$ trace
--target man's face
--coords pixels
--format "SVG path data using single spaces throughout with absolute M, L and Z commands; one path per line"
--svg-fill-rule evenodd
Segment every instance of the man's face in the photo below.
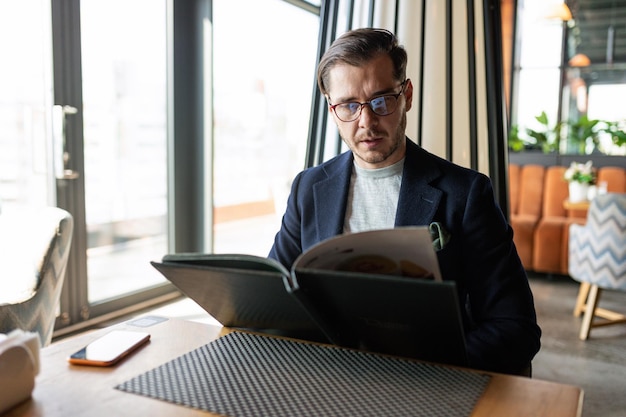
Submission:
M 412 84 L 408 79 L 403 92 L 398 98 L 397 106 L 394 112 L 385 116 L 381 116 L 373 112 L 370 106 L 366 105 L 362 107 L 360 116 L 355 121 L 347 122 L 340 120 L 329 105 L 329 110 L 332 114 L 337 125 L 341 137 L 354 154 L 355 160 L 360 167 L 371 169 L 389 166 L 399 161 L 404 157 L 406 149 L 405 137 L 406 121 L 406 112 L 411 108 L 412 90 Z M 344 64 L 337 65 L 330 70 L 328 94 L 329 101 L 332 105 L 347 102 L 357 102 L 362 103 L 383 95 L 396 94 L 401 91 L 402 86 L 393 76 L 393 65 L 391 59 L 386 55 L 379 55 L 360 68 Z

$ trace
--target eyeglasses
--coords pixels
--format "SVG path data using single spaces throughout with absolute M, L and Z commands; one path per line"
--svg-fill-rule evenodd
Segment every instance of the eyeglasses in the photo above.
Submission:
M 330 108 L 342 122 L 351 122 L 356 120 L 360 117 L 363 106 L 368 105 L 374 113 L 380 116 L 386 116 L 391 114 L 396 110 L 399 98 L 403 93 L 408 79 L 401 84 L 401 91 L 396 94 L 389 94 L 376 97 L 366 102 L 344 102 L 329 106 Z

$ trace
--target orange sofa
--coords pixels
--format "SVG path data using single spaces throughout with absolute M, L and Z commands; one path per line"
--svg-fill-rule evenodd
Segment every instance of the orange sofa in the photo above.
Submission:
M 527 270 L 544 273 L 564 275 L 568 275 L 568 250 L 569 226 L 573 223 L 583 224 L 586 220 L 586 212 L 566 210 L 563 203 L 568 197 L 568 183 L 562 178 L 567 167 L 559 166 L 523 165 L 509 164 L 509 173 L 510 222 L 514 232 L 514 241 L 522 263 Z M 607 182 L 607 192 L 626 193 L 626 169 L 619 167 L 600 167 L 598 171 L 598 183 Z

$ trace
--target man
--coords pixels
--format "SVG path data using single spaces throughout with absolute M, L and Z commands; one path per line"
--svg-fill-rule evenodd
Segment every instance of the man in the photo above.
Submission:
M 322 58 L 318 68 L 318 85 L 328 102 L 328 107 L 343 140 L 350 150 L 320 165 L 301 172 L 294 180 L 281 226 L 269 255 L 289 268 L 298 256 L 313 245 L 337 234 L 401 226 L 438 224 L 447 232 L 449 243 L 437 253 L 443 279 L 456 281 L 462 306 L 469 366 L 479 369 L 508 373 L 524 373 L 540 346 L 540 330 L 537 325 L 533 299 L 526 276 L 512 240 L 512 230 L 495 201 L 490 180 L 483 174 L 458 166 L 427 152 L 405 136 L 406 116 L 412 105 L 413 87 L 406 75 L 407 54 L 393 34 L 385 30 L 367 28 L 350 31 L 337 39 Z

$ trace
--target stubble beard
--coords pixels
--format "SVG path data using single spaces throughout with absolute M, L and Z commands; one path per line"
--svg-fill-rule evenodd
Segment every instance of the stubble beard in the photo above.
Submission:
M 348 141 L 340 130 L 339 132 L 342 139 L 351 150 L 354 156 L 367 163 L 376 164 L 383 162 L 393 155 L 404 142 L 406 135 L 405 131 L 407 122 L 406 112 L 403 112 L 402 116 L 393 136 L 394 139 L 389 149 L 385 151 L 372 151 L 364 153 L 358 151 L 357 147 L 358 143 L 353 143 L 358 140 L 354 137 L 353 141 Z M 377 131 L 373 130 L 369 130 L 365 136 L 379 136 Z

